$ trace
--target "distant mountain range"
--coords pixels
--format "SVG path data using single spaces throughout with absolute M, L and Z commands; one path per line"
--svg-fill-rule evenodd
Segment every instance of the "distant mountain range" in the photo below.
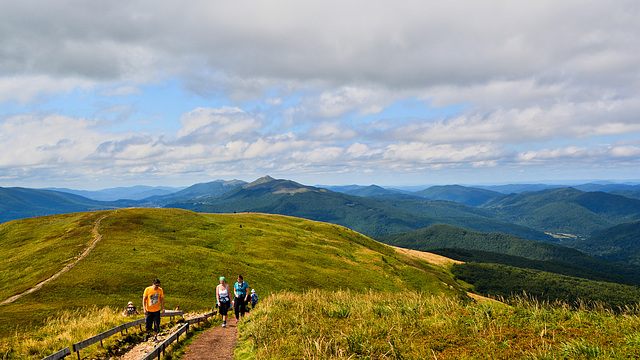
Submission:
M 155 196 L 167 195 L 184 189 L 186 187 L 155 187 L 139 185 L 137 186 L 112 188 L 94 191 L 80 190 L 76 190 L 64 188 L 46 188 L 41 190 L 48 190 L 73 194 L 85 197 L 93 200 L 104 201 L 129 200 L 140 200 Z
M 608 244 L 612 236 L 598 235 L 607 230 L 617 234 L 628 232 L 615 238 L 630 244 L 634 248 L 638 233 L 637 226 L 628 225 L 640 220 L 640 200 L 620 193 L 636 194 L 638 185 L 595 184 L 506 194 L 494 190 L 456 185 L 431 187 L 420 191 L 410 192 L 376 186 L 354 186 L 323 188 L 303 185 L 286 179 L 275 179 L 267 176 L 250 183 L 239 180 L 219 180 L 194 185 L 184 189 L 140 187 L 108 189 L 102 193 L 103 198 L 116 197 L 126 194 L 136 198 L 113 201 L 99 201 L 68 192 L 19 188 L 0 188 L 0 222 L 29 217 L 64 213 L 128 207 L 170 207 L 210 213 L 260 212 L 293 216 L 342 225 L 372 237 L 378 237 L 422 229 L 439 224 L 443 224 L 486 233 L 502 233 L 529 240 L 553 242 L 571 246 L 600 256 L 633 263 L 636 255 L 627 246 Z M 141 199 L 136 199 L 149 191 L 155 195 Z M 578 187 L 608 191 L 579 191 Z M 623 250 L 616 252 L 612 250 L 615 246 Z
M 577 187 L 551 187 L 539 190 L 505 193 L 491 189 L 456 185 L 436 186 L 413 192 L 374 186 L 318 187 L 302 185 L 293 181 L 265 176 L 250 183 L 239 180 L 218 180 L 182 188 L 150 188 L 144 187 L 107 189 L 101 194 L 105 200 L 123 196 L 132 198 L 109 201 L 95 200 L 65 191 L 16 188 L 0 188 L 0 222 L 27 217 L 130 207 L 149 208 L 179 208 L 205 213 L 253 212 L 285 215 L 341 225 L 388 244 L 424 251 L 436 252 L 452 258 L 484 266 L 467 265 L 464 275 L 469 280 L 485 271 L 484 281 L 498 270 L 502 279 L 509 279 L 512 267 L 522 268 L 593 280 L 640 286 L 640 200 L 630 195 L 639 193 L 630 185 L 584 185 L 583 189 L 597 189 L 593 191 L 581 190 Z M 145 193 L 154 195 L 138 200 Z

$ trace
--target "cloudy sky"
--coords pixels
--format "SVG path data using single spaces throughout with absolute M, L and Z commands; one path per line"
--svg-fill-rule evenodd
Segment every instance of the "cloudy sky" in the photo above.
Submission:
M 219 179 L 252 181 L 264 175 L 295 180 L 307 184 L 415 185 L 422 184 L 467 184 L 586 179 L 640 180 L 640 1 L 377 1 L 171 1 L 127 0 L 123 1 L 3 0 L 0 6 L 0 186 L 102 188 L 140 184 L 182 186 Z

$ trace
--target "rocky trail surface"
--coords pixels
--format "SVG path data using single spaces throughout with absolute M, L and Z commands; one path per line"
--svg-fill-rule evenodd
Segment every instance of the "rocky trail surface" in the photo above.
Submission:
M 224 360 L 233 360 L 233 352 L 237 344 L 238 338 L 238 328 L 235 319 L 230 318 L 229 322 L 225 328 L 219 325 L 205 331 L 200 334 L 189 346 L 188 350 L 182 358 L 184 360 L 205 360 L 209 359 Z M 149 340 L 138 344 L 121 356 L 119 360 L 138 360 L 150 352 L 162 341 L 168 337 L 182 325 L 177 323 L 173 328 L 162 331 L 158 336 L 158 341 Z M 185 319 L 202 316 L 202 314 L 185 314 Z

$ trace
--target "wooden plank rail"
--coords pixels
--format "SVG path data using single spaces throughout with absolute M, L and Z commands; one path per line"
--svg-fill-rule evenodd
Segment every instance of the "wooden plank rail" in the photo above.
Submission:
M 210 317 L 216 315 L 217 313 L 218 312 L 214 311 L 209 313 L 203 315 L 203 316 L 197 318 L 193 318 L 185 321 L 191 325 L 197 323 L 199 323 L 206 320 Z
M 160 359 L 164 354 L 166 347 L 175 341 L 179 341 L 179 335 L 188 331 L 189 323 L 186 323 L 170 336 L 160 343 L 150 352 L 140 359 L 143 360 L 150 360 L 156 358 Z
M 206 321 L 208 318 L 217 314 L 218 313 L 214 311 L 197 318 L 188 319 L 185 324 L 170 336 L 160 343 L 150 352 L 144 356 L 141 360 L 150 360 L 156 358 L 160 360 L 161 356 L 165 354 L 165 349 L 174 341 L 179 342 L 179 336 L 183 333 L 188 332 L 190 325 L 204 321 Z
M 97 335 L 74 344 L 72 347 L 74 352 L 78 353 L 78 359 L 80 359 L 79 351 L 85 348 L 98 342 L 102 344 L 102 340 L 103 340 L 120 332 L 121 333 L 127 329 L 135 326 L 140 325 L 145 323 L 145 317 L 131 322 L 120 325 Z M 167 311 L 161 317 L 170 317 L 181 316 L 185 313 L 182 311 Z
M 71 354 L 71 349 L 68 347 L 61 350 L 42 359 L 43 360 L 58 360 L 63 358 Z
M 77 353 L 80 360 L 80 355 L 79 351 L 98 342 L 102 343 L 103 340 L 120 332 L 121 334 L 129 328 L 140 325 L 145 324 L 145 318 L 141 318 L 118 326 L 85 340 L 79 342 L 72 345 L 73 351 Z M 68 347 L 61 350 L 42 359 L 43 360 L 59 360 L 71 354 L 71 349 Z M 170 317 L 172 319 L 177 316 L 184 316 L 184 311 L 164 311 L 166 312 L 160 316 L 163 317 Z M 202 321 L 203 317 L 205 321 L 208 316 L 215 315 L 215 311 L 199 318 L 196 318 L 194 322 L 190 322 L 190 324 Z

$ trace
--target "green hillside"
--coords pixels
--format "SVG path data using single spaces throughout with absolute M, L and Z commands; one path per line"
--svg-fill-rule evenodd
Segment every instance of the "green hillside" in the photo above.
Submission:
M 411 194 L 433 200 L 441 200 L 452 201 L 472 206 L 478 206 L 494 198 L 504 195 L 498 192 L 485 189 L 461 186 L 459 185 L 448 185 L 446 186 L 433 186 L 421 191 L 413 193 Z
M 41 216 L 74 212 L 107 209 L 111 209 L 121 206 L 114 203 L 101 202 L 89 199 L 81 196 L 55 191 L 30 189 L 24 188 L 6 188 L 0 187 L 0 223 L 12 220 L 30 217 Z
M 179 305 L 182 310 L 205 309 L 213 307 L 219 275 L 233 280 L 237 274 L 243 274 L 248 284 L 264 297 L 284 290 L 299 291 L 307 289 L 349 289 L 355 292 L 372 290 L 391 292 L 402 290 L 423 291 L 438 294 L 461 294 L 459 287 L 445 269 L 431 265 L 422 259 L 399 254 L 392 248 L 340 226 L 290 217 L 260 214 L 202 214 L 176 209 L 135 208 L 34 218 L 0 224 L 0 245 L 4 250 L 0 263 L 0 290 L 3 300 L 33 286 L 68 265 L 93 238 L 91 231 L 96 221 L 102 217 L 98 230 L 102 237 L 93 250 L 73 268 L 36 292 L 24 296 L 13 303 L 0 306 L 0 336 L 29 331 L 48 317 L 64 310 L 90 306 L 122 308 L 129 300 L 139 303 L 143 289 L 156 277 L 162 280 L 168 309 Z
M 139 202 L 137 206 L 162 206 L 172 202 L 188 200 L 193 200 L 208 197 L 218 196 L 228 192 L 239 186 L 246 184 L 246 182 L 239 180 L 224 181 L 224 180 L 211 181 L 211 182 L 195 184 L 182 190 L 166 195 L 149 197 Z
M 521 257 L 525 259 L 546 261 L 553 260 L 586 268 L 593 271 L 624 276 L 632 280 L 640 278 L 640 268 L 610 262 L 597 258 L 575 249 L 550 243 L 526 240 L 514 236 L 497 233 L 483 233 L 446 225 L 435 225 L 427 228 L 409 232 L 380 237 L 376 238 L 386 244 L 422 251 L 451 248 L 486 251 L 496 253 Z
M 449 224 L 484 231 L 511 233 L 518 236 L 535 240 L 551 240 L 551 237 L 539 231 L 502 221 L 491 210 L 479 209 L 466 205 L 444 201 L 431 201 L 415 199 L 365 198 L 302 185 L 288 180 L 276 180 L 267 176 L 254 182 L 237 188 L 220 196 L 172 203 L 166 206 L 208 213 L 259 212 L 285 215 L 332 223 L 345 226 L 368 236 L 379 236 L 414 230 L 437 224 Z
M 627 276 L 619 275 L 592 270 L 585 267 L 557 260 L 533 260 L 518 256 L 509 255 L 493 252 L 478 250 L 470 250 L 458 248 L 447 248 L 430 250 L 429 252 L 444 256 L 451 259 L 467 262 L 498 264 L 527 269 L 539 270 L 545 272 L 605 282 L 633 285 L 640 285 L 640 279 L 631 275 Z
M 614 190 L 610 192 L 613 194 L 624 196 L 633 199 L 640 200 L 640 190 Z
M 640 200 L 633 199 L 618 195 L 601 192 L 585 192 L 572 188 L 562 188 L 531 192 L 525 192 L 518 194 L 512 194 L 494 198 L 482 205 L 483 208 L 495 210 L 503 220 L 542 231 L 553 233 L 566 233 L 586 237 L 612 226 L 622 223 L 640 219 Z
M 640 266 L 640 221 L 635 221 L 622 224 L 606 229 L 583 241 L 578 241 L 570 244 L 571 246 L 596 256 L 612 261 L 622 262 L 634 265 Z
M 510 298 L 524 293 L 541 301 L 551 302 L 560 301 L 575 307 L 581 303 L 596 304 L 612 309 L 637 306 L 640 302 L 640 287 L 589 280 L 582 278 L 554 274 L 538 270 L 524 269 L 517 267 L 494 264 L 464 263 L 454 265 L 452 271 L 458 278 L 473 285 L 475 290 L 487 296 Z

